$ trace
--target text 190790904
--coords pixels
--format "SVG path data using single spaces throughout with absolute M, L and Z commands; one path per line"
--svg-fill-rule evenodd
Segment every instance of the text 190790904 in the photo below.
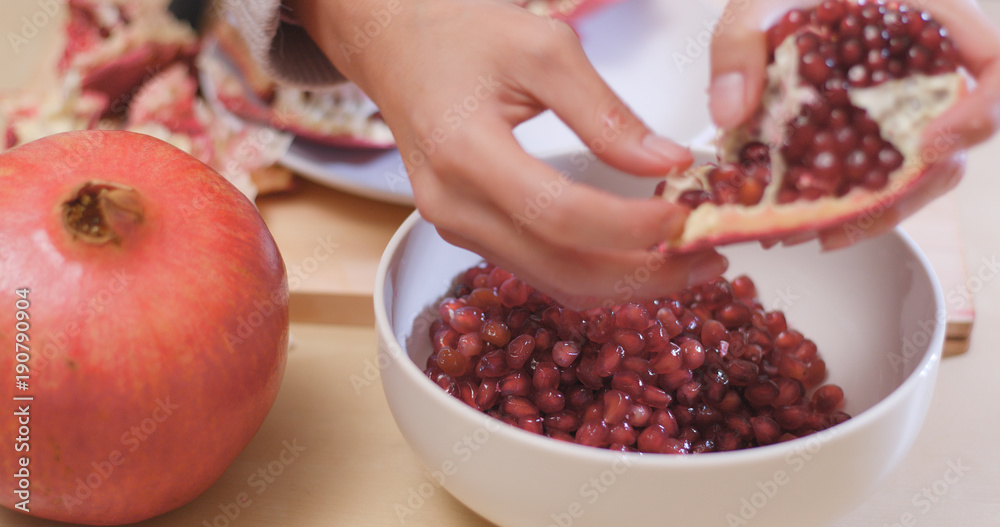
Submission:
M 17 498 L 15 508 L 28 513 L 30 509 L 30 409 L 33 398 L 29 393 L 30 385 L 30 369 L 28 363 L 31 355 L 30 340 L 29 289 L 23 288 L 15 290 L 15 340 L 14 344 L 15 364 L 14 370 L 15 380 L 14 386 L 18 390 L 13 397 L 14 414 L 19 425 L 14 442 L 15 458 L 17 458 L 17 469 L 13 476 L 15 480 L 14 493 Z

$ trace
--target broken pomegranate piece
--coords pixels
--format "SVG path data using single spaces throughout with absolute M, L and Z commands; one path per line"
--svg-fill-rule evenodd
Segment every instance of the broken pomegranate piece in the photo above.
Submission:
M 921 133 L 933 119 L 951 106 L 964 90 L 964 79 L 958 71 L 959 57 L 945 29 L 927 14 L 899 3 L 858 0 L 826 0 L 814 9 L 791 11 L 767 31 L 770 59 L 760 110 L 739 128 L 723 131 L 717 141 L 719 164 L 696 167 L 680 176 L 668 176 L 662 197 L 693 208 L 682 235 L 666 248 L 678 252 L 750 240 L 772 240 L 820 230 L 852 219 L 889 203 L 909 190 L 927 172 L 929 164 L 918 149 Z
M 321 89 L 306 89 L 277 82 L 255 61 L 245 41 L 232 24 L 219 20 L 209 30 L 211 36 L 197 59 L 206 91 L 224 110 L 250 122 L 264 124 L 277 130 L 284 131 L 320 144 L 344 148 L 385 149 L 395 148 L 395 141 L 376 106 L 357 85 L 347 82 Z
M 98 91 L 116 103 L 127 101 L 134 89 L 160 70 L 177 61 L 193 58 L 198 49 L 198 37 L 190 26 L 177 20 L 167 10 L 168 0 L 68 0 L 69 20 L 66 27 L 67 43 L 58 67 L 60 75 L 79 74 L 84 91 Z
M 662 299 L 578 312 L 562 307 L 503 269 L 485 262 L 460 274 L 449 296 L 437 304 L 429 334 L 432 348 L 424 373 L 441 388 L 472 407 L 516 427 L 556 439 L 607 449 L 648 453 L 685 454 L 739 450 L 807 436 L 851 418 L 842 409 L 845 394 L 839 386 L 824 383 L 827 369 L 815 343 L 790 327 L 781 311 L 765 311 L 751 278 L 716 279 Z

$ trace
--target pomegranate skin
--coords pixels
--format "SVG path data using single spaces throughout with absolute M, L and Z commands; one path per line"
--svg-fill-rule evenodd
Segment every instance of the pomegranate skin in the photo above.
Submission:
M 129 132 L 87 131 L 53 135 L 0 154 L 0 247 L 0 341 L 7 351 L 0 354 L 0 437 L 6 438 L 0 456 L 0 502 L 12 510 L 21 499 L 14 494 L 21 456 L 30 458 L 30 516 L 98 526 L 142 521 L 190 502 L 215 482 L 255 435 L 275 400 L 286 362 L 288 335 L 287 279 L 279 251 L 253 204 L 209 167 L 159 139 Z M 62 204 L 78 199 L 83 183 L 96 180 L 116 189 L 130 189 L 108 216 L 115 235 L 101 243 L 65 226 Z M 15 390 L 15 303 L 20 289 L 29 289 L 29 390 Z M 19 425 L 15 413 L 19 404 L 30 404 L 29 451 L 14 452 Z M 12 401 L 17 396 L 32 396 L 31 402 Z
M 886 214 L 896 201 L 921 187 L 929 177 L 939 177 L 941 166 L 958 171 L 964 170 L 964 153 L 946 153 L 939 146 L 923 151 L 919 138 L 930 123 L 966 94 L 965 76 L 959 70 L 959 58 L 944 29 L 928 15 L 894 1 L 856 0 L 826 0 L 811 10 L 792 10 L 767 31 L 770 56 L 761 103 L 755 114 L 737 128 L 721 131 L 717 141 L 719 165 L 703 165 L 667 178 L 658 195 L 691 208 L 682 233 L 658 246 L 663 251 L 680 253 L 747 241 L 759 241 L 766 246 L 807 240 L 828 229 L 841 226 L 850 237 L 865 235 L 863 225 Z M 937 36 L 932 47 L 916 36 L 922 28 Z M 857 26 L 857 11 L 866 11 L 870 20 Z M 943 135 L 937 139 L 951 145 L 955 138 Z M 865 34 L 851 36 L 854 29 Z

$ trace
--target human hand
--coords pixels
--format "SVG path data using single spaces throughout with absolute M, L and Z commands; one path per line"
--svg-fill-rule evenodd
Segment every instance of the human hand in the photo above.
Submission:
M 660 296 L 718 276 L 726 269 L 726 259 L 712 250 L 672 257 L 650 250 L 656 243 L 675 237 L 682 230 L 688 209 L 657 199 L 625 199 L 569 180 L 527 153 L 516 143 L 512 129 L 548 108 L 568 124 L 602 161 L 634 175 L 659 176 L 693 162 L 688 150 L 652 133 L 614 94 L 589 63 L 574 32 L 562 22 L 541 18 L 508 3 L 492 0 L 455 0 L 332 2 L 293 0 L 287 4 L 335 66 L 373 99 L 392 130 L 412 183 L 417 207 L 447 241 L 474 251 L 570 307 L 579 308 Z M 361 28 L 380 28 L 363 47 L 356 38 Z
M 964 67 L 977 80 L 974 89 L 928 126 L 923 132 L 921 158 L 932 162 L 928 167 L 929 174 L 914 187 L 896 199 L 876 215 L 868 215 L 845 224 L 788 239 L 784 243 L 795 243 L 818 237 L 824 248 L 833 249 L 884 233 L 929 202 L 953 188 L 958 182 L 964 169 L 964 150 L 989 138 L 1000 125 L 1000 30 L 982 13 L 974 0 L 937 0 L 933 2 L 915 0 L 904 2 L 915 8 L 927 11 L 944 26 L 948 28 Z M 719 128 L 732 128 L 743 122 L 757 110 L 763 89 L 767 56 L 767 45 L 764 31 L 789 9 L 817 6 L 820 0 L 730 0 L 712 43 L 710 101 L 711 116 Z

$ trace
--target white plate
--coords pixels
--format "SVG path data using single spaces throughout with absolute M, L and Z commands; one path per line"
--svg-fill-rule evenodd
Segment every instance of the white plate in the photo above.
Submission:
M 586 52 L 596 69 L 621 98 L 651 127 L 659 133 L 687 144 L 709 125 L 706 90 L 709 70 L 708 49 L 711 28 L 718 15 L 718 3 L 710 0 L 683 2 L 664 0 L 628 0 L 600 10 L 575 24 Z M 285 166 L 314 181 L 363 196 L 393 203 L 413 205 L 412 191 L 400 156 L 397 150 L 364 152 L 339 150 L 297 138 L 281 161 Z M 545 158 L 582 150 L 584 144 L 549 111 L 515 129 L 515 136 L 529 153 Z

